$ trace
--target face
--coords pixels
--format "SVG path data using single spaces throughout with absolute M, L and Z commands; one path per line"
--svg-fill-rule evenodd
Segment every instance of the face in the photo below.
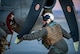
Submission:
M 47 23 L 48 25 L 51 21 L 49 18 L 47 21 Z
M 43 22 L 42 20 L 43 25 L 47 23 L 47 22 L 43 20 Z
M 46 21 L 43 20 L 43 24 L 47 24 L 46 23 L 48 24 L 52 21 L 49 19 Z

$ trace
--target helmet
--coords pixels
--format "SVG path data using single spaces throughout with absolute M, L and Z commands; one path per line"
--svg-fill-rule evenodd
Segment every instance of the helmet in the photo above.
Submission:
M 54 20 L 54 15 L 51 13 L 45 13 L 43 16 L 43 20 L 46 21 L 49 19 L 52 21 Z

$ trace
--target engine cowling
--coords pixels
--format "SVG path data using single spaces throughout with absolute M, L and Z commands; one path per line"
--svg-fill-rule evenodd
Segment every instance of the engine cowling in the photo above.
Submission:
M 56 0 L 47 0 L 45 3 L 45 4 L 44 8 L 49 9 L 51 9 L 55 6 Z

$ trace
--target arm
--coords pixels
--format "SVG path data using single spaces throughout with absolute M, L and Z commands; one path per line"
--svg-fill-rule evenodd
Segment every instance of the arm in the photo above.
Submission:
M 46 36 L 47 32 L 48 31 L 44 28 L 41 29 L 43 30 L 40 30 L 37 32 L 32 33 L 23 35 L 23 39 L 26 40 L 32 40 L 36 39 L 41 38 L 44 36 Z
M 63 37 L 64 37 L 68 39 L 72 38 L 71 37 L 71 36 L 66 30 L 62 29 Z

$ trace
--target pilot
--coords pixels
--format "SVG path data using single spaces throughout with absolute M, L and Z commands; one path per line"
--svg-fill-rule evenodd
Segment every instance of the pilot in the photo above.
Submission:
M 17 44 L 21 42 L 23 40 L 32 40 L 41 38 L 42 39 L 42 43 L 48 50 L 49 48 L 49 50 L 48 54 L 66 54 L 68 51 L 68 47 L 66 42 L 63 37 L 67 38 L 68 40 L 70 38 L 70 34 L 67 33 L 60 25 L 55 22 L 54 21 L 54 17 L 52 13 L 53 12 L 49 12 L 48 11 L 44 12 L 42 16 L 43 16 L 43 24 L 44 24 L 42 28 L 38 31 L 36 33 L 36 31 L 32 33 L 23 35 L 19 40 L 18 35 L 15 41 L 16 44 L 17 42 Z

